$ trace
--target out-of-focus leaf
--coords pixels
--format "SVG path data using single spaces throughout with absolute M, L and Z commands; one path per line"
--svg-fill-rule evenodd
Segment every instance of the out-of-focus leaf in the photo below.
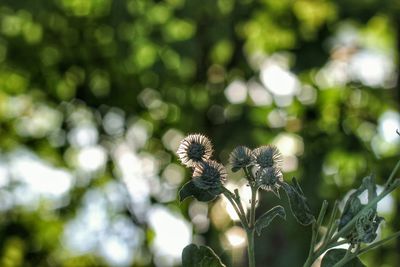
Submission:
M 216 198 L 217 195 L 212 193 L 209 191 L 203 190 L 195 186 L 195 184 L 191 181 L 190 181 L 185 184 L 182 187 L 179 192 L 179 198 L 181 202 L 187 198 L 192 196 L 198 200 L 198 201 L 207 202 L 212 200 Z
M 303 225 L 308 225 L 315 221 L 315 217 L 312 214 L 308 205 L 307 200 L 302 191 L 300 186 L 294 177 L 292 180 L 293 185 L 288 184 L 283 182 L 283 187 L 288 197 L 290 206 L 292 213 L 298 222 Z
M 198 246 L 191 244 L 184 248 L 182 255 L 182 266 L 187 267 L 226 267 L 212 249 L 206 246 Z
M 327 252 L 323 258 L 321 263 L 321 267 L 332 267 L 344 257 L 346 253 L 346 249 L 332 249 Z M 360 261 L 361 260 L 357 257 L 346 263 L 343 267 L 365 267 L 365 265 Z
M 262 229 L 268 226 L 275 217 L 278 216 L 283 217 L 281 218 L 286 219 L 286 214 L 284 208 L 281 206 L 276 206 L 271 209 L 263 214 L 256 222 L 255 225 L 255 230 L 260 237 Z

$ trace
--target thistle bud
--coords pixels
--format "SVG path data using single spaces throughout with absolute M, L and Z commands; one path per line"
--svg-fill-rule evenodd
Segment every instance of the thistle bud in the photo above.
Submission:
M 181 142 L 177 151 L 179 157 L 181 162 L 188 167 L 194 167 L 198 163 L 208 160 L 211 157 L 213 150 L 211 142 L 208 138 L 203 135 L 199 134 L 191 134 L 184 138 Z
M 210 192 L 214 193 L 218 192 L 221 188 L 222 184 L 224 183 L 226 179 L 227 173 L 223 165 L 215 161 L 208 160 L 210 161 L 201 162 L 195 166 L 193 177 L 193 183 L 199 188 L 205 190 L 210 190 Z
M 260 188 L 264 190 L 271 191 L 277 194 L 277 192 L 280 187 L 280 183 L 284 182 L 283 181 L 283 177 L 282 173 L 279 168 L 273 167 L 268 168 L 260 169 L 256 174 L 257 183 L 260 187 Z
M 244 146 L 237 146 L 231 153 L 229 159 L 229 161 L 232 166 L 232 171 L 235 172 L 239 170 L 240 168 L 244 168 L 253 164 L 253 160 L 252 153 L 250 149 Z
M 266 145 L 268 146 L 262 146 L 253 150 L 253 155 L 255 163 L 258 167 L 262 168 L 268 168 L 275 167 L 279 168 L 282 161 L 282 156 L 276 146 L 270 145 Z

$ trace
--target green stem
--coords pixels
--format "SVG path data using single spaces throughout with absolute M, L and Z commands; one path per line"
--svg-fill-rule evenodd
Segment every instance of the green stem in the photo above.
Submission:
M 320 210 L 320 212 L 318 216 L 317 221 L 314 221 L 312 225 L 312 236 L 311 240 L 310 245 L 308 256 L 304 265 L 306 266 L 310 265 L 310 261 L 312 260 L 314 252 L 314 250 L 317 240 L 319 229 L 325 216 L 328 205 L 328 201 L 324 200 Z
M 250 167 L 246 167 L 245 166 L 244 171 L 249 181 L 255 181 L 255 178 L 252 172 Z
M 252 228 L 254 227 L 255 221 L 255 213 L 256 203 L 257 191 L 258 191 L 256 187 L 255 186 L 251 186 L 251 203 L 249 219 L 249 227 Z
M 399 231 L 384 239 L 374 243 L 362 249 L 360 249 L 360 246 L 358 246 L 355 252 L 350 254 L 346 259 L 343 259 L 340 261 L 342 265 L 338 265 L 338 266 L 342 266 L 353 259 L 354 258 L 371 250 L 382 245 L 383 244 L 399 236 L 400 236 L 400 231 Z
M 362 249 L 361 248 L 359 252 L 358 251 L 358 255 L 364 254 L 365 253 L 393 239 L 400 236 L 400 231 L 397 232 L 386 238 L 372 244 Z
M 238 190 L 239 189 L 235 189 L 234 192 L 235 197 L 234 200 L 235 200 L 238 207 L 240 211 L 243 215 L 243 216 L 246 220 L 247 225 L 248 223 L 248 222 L 246 218 L 246 214 L 243 207 L 240 197 Z
M 334 247 L 342 245 L 348 243 L 348 240 L 340 240 L 342 241 L 335 242 L 331 244 L 326 244 L 317 249 L 318 250 L 314 252 L 311 258 L 308 258 L 306 262 L 304 263 L 303 267 L 310 267 L 318 258 L 319 257 L 328 250 Z
M 393 178 L 394 180 L 395 175 L 400 167 L 400 160 L 399 160 L 391 173 L 386 183 L 385 184 L 385 188 L 387 188 L 391 185 Z
M 346 252 L 345 256 L 339 261 L 335 264 L 334 263 L 333 267 L 339 267 L 344 266 L 344 264 L 350 260 L 352 257 L 353 259 L 353 254 L 351 252 L 352 246 L 349 246 L 349 247 Z
M 225 187 L 222 187 L 223 191 L 223 193 L 233 207 L 239 218 L 243 227 L 247 230 L 249 226 L 245 215 L 244 213 L 242 214 L 234 199 L 235 199 L 235 195 Z
M 334 233 L 338 225 L 335 220 L 338 209 L 338 206 L 339 202 L 337 201 L 335 201 L 329 222 L 327 227 L 327 231 L 323 239 L 323 244 L 330 240 L 330 239 Z
M 325 216 L 328 205 L 328 202 L 325 200 L 324 200 L 321 207 L 320 212 L 317 219 L 317 223 L 316 226 L 318 227 L 314 230 L 317 232 L 318 232 L 319 228 L 322 224 L 322 222 Z
M 255 261 L 254 244 L 254 228 L 247 231 L 248 249 L 248 253 L 249 267 L 255 267 Z
M 248 222 L 249 229 L 247 229 L 246 234 L 247 232 L 248 247 L 248 251 L 249 267 L 255 267 L 255 262 L 254 241 L 254 236 L 255 228 L 254 230 L 255 220 L 255 213 L 257 197 L 257 193 L 258 189 L 256 183 L 255 178 L 250 170 L 246 167 L 244 170 L 250 185 L 251 189 L 251 202 L 249 215 Z
M 243 169 L 245 174 L 248 181 L 252 182 L 254 181 L 253 176 L 251 173 L 251 170 L 248 169 L 248 167 L 244 167 Z
M 306 260 L 306 261 L 303 266 L 311 266 L 312 262 L 311 263 L 313 256 L 315 244 L 315 233 L 314 228 L 316 224 L 315 220 L 313 223 L 312 229 L 313 228 L 311 241 L 309 251 L 308 256 Z

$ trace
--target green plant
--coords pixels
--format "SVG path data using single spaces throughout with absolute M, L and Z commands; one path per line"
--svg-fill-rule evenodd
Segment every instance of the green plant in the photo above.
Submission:
M 279 205 L 274 207 L 256 219 L 255 214 L 257 199 L 257 191 L 262 190 L 273 193 L 279 197 L 279 190 L 283 189 L 287 196 L 292 214 L 301 225 L 312 225 L 312 234 L 309 252 L 303 267 L 309 267 L 324 253 L 321 266 L 325 267 L 354 266 L 366 266 L 359 260 L 358 256 L 371 250 L 400 235 L 400 231 L 382 240 L 372 243 L 376 238 L 376 232 L 383 218 L 377 215 L 377 203 L 390 193 L 400 186 L 400 179 L 395 179 L 395 175 L 400 167 L 400 160 L 396 165 L 386 183 L 382 192 L 378 195 L 373 174 L 364 178 L 360 187 L 353 192 L 347 200 L 343 211 L 339 218 L 338 201 L 334 203 L 333 209 L 323 235 L 319 235 L 326 213 L 328 205 L 328 201 L 324 200 L 317 219 L 311 212 L 301 187 L 294 177 L 290 183 L 285 182 L 281 170 L 281 154 L 275 146 L 269 145 L 260 147 L 253 150 L 243 146 L 236 147 L 230 155 L 229 161 L 234 173 L 242 169 L 251 189 L 251 201 L 250 209 L 246 211 L 242 204 L 238 189 L 232 192 L 223 186 L 227 178 L 227 172 L 223 165 L 210 159 L 213 151 L 211 142 L 208 138 L 200 134 L 192 134 L 183 139 L 177 153 L 182 163 L 193 170 L 193 178 L 181 188 L 179 194 L 180 202 L 191 196 L 200 201 L 208 202 L 213 200 L 219 195 L 226 197 L 235 210 L 240 219 L 240 223 L 247 233 L 249 267 L 255 267 L 254 246 L 254 236 L 256 232 L 259 236 L 263 229 L 269 225 L 274 218 L 279 217 L 286 219 L 285 209 Z M 191 244 L 185 248 L 182 254 L 182 262 L 184 267 L 197 266 L 225 266 L 210 248 Z M 368 203 L 362 204 L 359 196 L 366 191 L 368 195 Z M 339 249 L 334 247 L 348 243 L 348 249 Z

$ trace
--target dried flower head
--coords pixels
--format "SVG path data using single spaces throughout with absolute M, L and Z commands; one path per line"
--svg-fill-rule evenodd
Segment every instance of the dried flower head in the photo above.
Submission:
M 235 172 L 242 168 L 252 165 L 253 163 L 252 151 L 248 148 L 244 146 L 237 146 L 231 153 L 229 159 L 229 161 L 232 166 L 232 171 Z
M 283 175 L 280 169 L 275 167 L 271 167 L 269 168 L 264 168 L 257 171 L 256 176 L 257 182 L 261 189 L 271 191 L 278 195 L 279 197 L 278 190 L 280 187 L 280 183 L 284 182 L 283 181 Z
M 191 134 L 184 138 L 181 142 L 177 151 L 177 153 L 182 163 L 188 167 L 194 167 L 198 163 L 207 160 L 211 157 L 213 150 L 211 142 L 208 138 L 203 135 L 199 134 Z
M 211 192 L 215 192 L 219 190 L 226 179 L 227 174 L 226 170 L 223 165 L 215 161 L 209 160 L 210 161 L 201 162 L 195 166 L 193 177 L 193 183 L 199 188 L 205 190 L 210 190 Z
M 282 161 L 282 156 L 276 146 L 270 145 L 266 145 L 268 146 L 262 146 L 253 150 L 253 154 L 254 160 L 257 166 L 261 168 L 279 167 L 277 168 L 279 168 Z

